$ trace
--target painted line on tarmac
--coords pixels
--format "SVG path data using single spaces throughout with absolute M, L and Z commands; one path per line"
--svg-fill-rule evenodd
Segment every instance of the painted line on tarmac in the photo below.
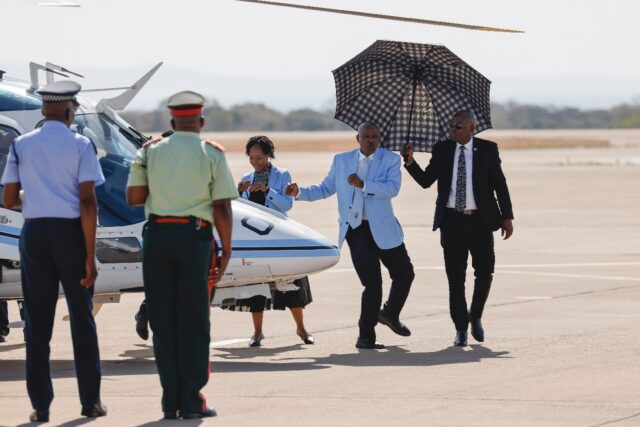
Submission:
M 553 268 L 576 267 L 609 267 L 632 266 L 640 266 L 640 262 L 592 262 L 590 263 L 565 263 L 543 264 L 513 264 L 497 265 L 495 269 L 508 268 Z M 422 271 L 429 270 L 444 270 L 444 266 L 418 266 L 413 269 Z M 341 273 L 354 271 L 354 268 L 336 268 L 325 271 L 327 273 Z
M 640 413 L 637 413 L 626 417 L 612 420 L 598 424 L 591 426 L 592 427 L 600 427 L 602 426 L 614 424 L 634 418 L 640 417 Z
M 211 349 L 216 348 L 223 347 L 236 344 L 247 343 L 251 340 L 249 339 L 229 339 L 225 340 L 212 342 L 210 343 L 210 347 Z
M 555 277 L 567 278 L 586 279 L 602 280 L 611 281 L 619 281 L 640 282 L 640 278 L 636 278 L 621 276 L 609 276 L 587 275 L 576 274 L 560 273 L 547 273 L 543 272 L 523 271 L 500 270 L 496 273 L 505 274 L 514 274 L 534 276 Z
M 322 273 L 336 273 L 353 272 L 355 271 L 353 267 L 349 268 L 339 268 L 327 270 Z M 422 267 L 414 267 L 414 270 L 444 270 L 444 266 L 424 266 Z
M 621 266 L 640 266 L 640 262 L 593 262 L 589 263 L 564 263 L 542 264 L 508 264 L 497 266 L 495 268 L 551 268 L 574 267 L 598 267 Z

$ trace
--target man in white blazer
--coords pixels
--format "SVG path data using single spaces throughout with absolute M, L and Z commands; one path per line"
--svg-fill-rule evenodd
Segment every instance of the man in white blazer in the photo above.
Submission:
M 295 182 L 287 187 L 286 194 L 295 196 L 297 200 L 314 201 L 337 194 L 339 214 L 339 246 L 346 239 L 350 249 L 353 264 L 363 286 L 358 340 L 355 347 L 367 349 L 381 349 L 385 346 L 376 341 L 375 326 L 379 322 L 389 326 L 395 333 L 407 337 L 412 333 L 398 318 L 408 295 L 415 274 L 403 241 L 402 228 L 394 215 L 391 200 L 399 193 L 401 182 L 400 156 L 380 147 L 380 130 L 375 124 L 365 123 L 359 126 L 357 139 L 361 148 L 336 155 L 328 174 L 320 184 L 300 188 Z M 381 309 L 382 297 L 382 279 L 380 261 L 388 268 L 392 280 L 392 284 L 387 301 Z

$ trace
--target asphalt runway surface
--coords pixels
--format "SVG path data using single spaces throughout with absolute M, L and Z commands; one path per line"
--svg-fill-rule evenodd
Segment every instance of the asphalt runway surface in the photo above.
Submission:
M 203 391 L 220 416 L 209 420 L 161 421 L 160 389 L 150 341 L 142 341 L 135 335 L 133 317 L 143 295 L 124 295 L 120 304 L 105 304 L 97 317 L 103 369 L 102 400 L 110 408 L 108 417 L 92 421 L 90 425 L 273 425 L 338 426 L 347 425 L 396 426 L 640 426 L 640 256 L 640 147 L 636 145 L 596 149 L 545 150 L 506 150 L 501 153 L 516 216 L 514 237 L 503 242 L 496 233 L 496 273 L 483 320 L 486 342 L 477 344 L 470 335 L 468 348 L 453 348 L 454 328 L 448 314 L 448 294 L 438 233 L 431 230 L 436 189 L 423 190 L 404 172 L 401 193 L 394 201 L 396 214 L 404 229 L 407 248 L 417 273 L 402 319 L 414 333 L 408 338 L 397 336 L 384 326 L 377 326 L 378 337 L 388 348 L 378 351 L 355 349 L 361 288 L 345 245 L 338 266 L 310 277 L 314 301 L 305 311 L 305 323 L 316 339 L 316 345 L 302 345 L 290 313 L 269 311 L 265 315 L 263 348 L 247 348 L 252 326 L 250 314 L 212 310 L 212 377 Z M 68 322 L 61 320 L 67 309 L 60 299 L 52 343 L 51 362 L 55 392 L 50 425 L 79 426 L 89 421 L 81 418 Z M 24 378 L 25 351 L 20 329 L 13 329 L 6 343 L 0 344 L 0 425 L 22 425 L 31 411 Z M 331 153 L 277 153 L 276 165 L 290 169 L 295 181 L 303 185 L 319 182 L 330 167 Z M 337 240 L 337 205 L 334 198 L 314 203 L 296 202 L 291 217 Z M 251 169 L 243 153 L 228 154 L 235 177 Z M 17 305 L 10 301 L 10 320 L 18 320 Z M 429 155 L 420 155 L 417 160 L 424 166 Z M 390 284 L 384 269 L 385 292 Z M 474 277 L 469 266 L 467 285 Z

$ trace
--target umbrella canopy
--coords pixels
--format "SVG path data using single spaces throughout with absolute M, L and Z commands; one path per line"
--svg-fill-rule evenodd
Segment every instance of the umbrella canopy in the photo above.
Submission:
M 434 144 L 449 137 L 448 123 L 456 111 L 469 110 L 474 112 L 478 121 L 476 132 L 492 127 L 490 117 L 490 81 L 454 54 L 444 46 L 387 41 L 377 41 L 360 54 L 333 71 L 336 87 L 337 104 L 335 118 L 356 129 L 363 122 L 373 122 L 381 128 L 381 144 L 387 149 L 400 151 L 405 143 L 411 143 L 416 151 L 430 152 Z

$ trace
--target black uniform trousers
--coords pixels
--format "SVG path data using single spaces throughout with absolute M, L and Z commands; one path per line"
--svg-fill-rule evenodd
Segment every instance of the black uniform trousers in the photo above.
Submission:
M 364 288 L 362 295 L 359 328 L 360 337 L 375 340 L 376 336 L 375 329 L 382 300 L 382 280 L 380 260 L 389 271 L 392 283 L 388 298 L 383 308 L 386 315 L 392 319 L 398 319 L 409 293 L 411 285 L 415 276 L 413 268 L 404 244 L 394 248 L 383 250 L 378 247 L 373 238 L 368 221 L 364 220 L 361 225 L 355 228 L 349 228 L 346 235 L 346 240 L 349 246 L 353 265 Z
M 162 407 L 164 412 L 180 411 L 194 413 L 200 412 L 207 403 L 199 391 L 207 384 L 209 374 L 209 348 L 210 342 L 209 297 L 207 281 L 212 259 L 212 226 L 199 229 L 193 224 L 155 224 L 149 221 L 144 228 L 143 273 L 147 310 L 152 331 L 155 359 L 163 390 Z
M 0 304 L 0 335 L 4 335 L 4 336 L 8 335 L 10 331 L 8 327 L 9 323 L 8 312 L 8 306 L 7 301 L 1 299 Z
M 495 260 L 493 232 L 485 226 L 478 214 L 468 215 L 457 213 L 450 209 L 446 209 L 444 218 L 440 226 L 441 232 L 441 245 L 443 249 L 445 265 L 449 286 L 449 292 L 450 314 L 457 330 L 467 330 L 469 319 L 477 320 L 481 318 L 490 290 L 494 270 Z M 465 282 L 468 256 L 471 252 L 475 278 L 474 289 L 471 307 L 468 312 L 465 294 Z
M 75 364 L 81 404 L 84 408 L 92 406 L 100 400 L 101 371 L 96 327 L 92 311 L 93 287 L 85 288 L 79 284 L 85 273 L 86 250 L 80 219 L 48 218 L 25 220 L 19 245 L 21 260 L 22 288 L 24 299 L 24 312 L 26 347 L 26 371 L 28 392 L 33 408 L 39 411 L 47 411 L 54 396 L 49 363 L 51 338 L 60 282 L 62 285 L 69 312 Z

